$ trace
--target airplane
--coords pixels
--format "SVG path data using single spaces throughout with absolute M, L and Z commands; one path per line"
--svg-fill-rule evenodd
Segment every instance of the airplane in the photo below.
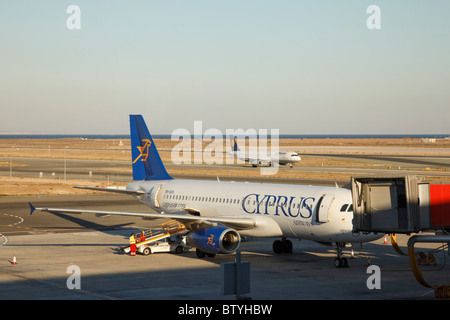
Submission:
M 301 158 L 298 153 L 290 151 L 279 151 L 274 155 L 265 155 L 262 153 L 251 151 L 246 152 L 241 150 L 238 145 L 236 136 L 232 141 L 230 136 L 230 138 L 232 145 L 232 152 L 229 153 L 235 158 L 249 163 L 253 166 L 251 167 L 256 167 L 262 164 L 267 164 L 271 165 L 276 162 L 281 165 L 288 165 L 292 168 L 294 163 L 301 161 Z
M 175 179 L 167 172 L 144 120 L 141 115 L 130 115 L 133 181 L 123 189 L 77 186 L 80 188 L 132 195 L 157 212 L 134 212 L 54 208 L 36 208 L 30 202 L 31 214 L 36 210 L 44 212 L 73 213 L 91 213 L 100 216 L 118 215 L 140 217 L 146 219 L 161 218 L 174 219 L 184 224 L 188 231 L 186 235 L 189 244 L 196 249 L 196 253 L 199 258 L 212 257 L 218 254 L 231 254 L 239 249 L 242 236 L 269 238 L 281 238 L 273 243 L 273 253 L 292 253 L 292 243 L 289 238 L 306 239 L 329 245 L 336 243 L 337 256 L 334 262 L 336 267 L 348 267 L 348 261 L 342 254 L 346 243 L 365 243 L 381 238 L 381 234 L 353 232 L 353 215 L 351 191 L 346 188 L 259 183 L 189 180 Z

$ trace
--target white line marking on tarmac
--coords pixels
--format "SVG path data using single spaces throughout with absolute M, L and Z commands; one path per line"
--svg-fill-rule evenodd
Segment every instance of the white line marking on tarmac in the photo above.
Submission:
M 24 222 L 24 219 L 21 217 L 15 215 L 7 214 L 4 213 L 3 215 L 6 216 L 8 216 L 19 219 L 19 221 L 18 222 L 7 225 L 8 226 L 16 226 Z M 3 246 L 7 244 L 8 242 L 8 238 L 4 235 L 0 233 L 0 237 L 4 238 L 3 239 L 3 243 L 0 244 L 0 246 Z

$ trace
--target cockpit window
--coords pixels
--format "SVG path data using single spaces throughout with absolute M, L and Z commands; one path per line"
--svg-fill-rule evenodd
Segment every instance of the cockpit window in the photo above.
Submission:
M 341 208 L 340 210 L 341 212 L 345 212 L 348 206 L 348 204 L 344 204 Z

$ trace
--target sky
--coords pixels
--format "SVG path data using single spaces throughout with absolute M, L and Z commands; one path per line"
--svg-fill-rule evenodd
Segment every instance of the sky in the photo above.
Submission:
M 417 1 L 344 0 L 340 1 L 262 0 L 93 0 L 71 0 L 9 1 L 1 0 L 0 5 L 0 132 L 63 134 L 128 134 L 128 114 L 142 114 L 153 134 L 169 134 L 181 127 L 193 132 L 195 121 L 202 121 L 203 129 L 278 129 L 281 134 L 450 134 L 450 4 L 449 0 Z M 373 12 L 366 13 L 369 5 L 378 5 L 379 20 L 372 20 Z M 73 11 L 66 12 L 70 5 L 77 5 L 80 10 L 79 20 L 74 20 Z M 367 19 L 379 23 L 380 29 L 368 29 Z M 68 29 L 68 25 L 79 22 L 80 29 Z

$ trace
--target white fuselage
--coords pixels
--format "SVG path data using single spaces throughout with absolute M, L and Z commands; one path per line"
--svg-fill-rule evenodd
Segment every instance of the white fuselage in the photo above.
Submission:
M 127 186 L 127 190 L 142 190 L 146 192 L 144 197 L 137 198 L 148 205 L 166 213 L 178 212 L 184 210 L 197 213 L 202 216 L 221 217 L 240 217 L 251 218 L 256 221 L 256 227 L 246 230 L 239 230 L 239 234 L 256 237 L 280 237 L 306 239 L 321 242 L 347 242 L 354 243 L 374 241 L 383 235 L 354 233 L 352 224 L 353 214 L 351 207 L 352 199 L 350 190 L 333 187 L 310 186 L 232 182 L 181 180 L 160 180 L 158 181 L 140 181 L 131 183 Z
M 279 152 L 274 156 L 272 156 L 258 152 L 254 151 L 233 151 L 232 154 L 234 157 L 242 161 L 248 162 L 255 165 L 262 164 L 266 164 L 277 163 L 283 165 L 292 164 L 301 161 L 301 157 L 297 153 L 289 151 L 283 151 Z

